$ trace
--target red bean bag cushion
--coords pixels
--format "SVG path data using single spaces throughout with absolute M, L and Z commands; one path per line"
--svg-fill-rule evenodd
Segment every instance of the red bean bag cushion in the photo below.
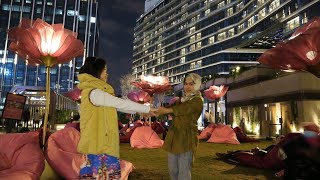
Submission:
M 45 166 L 43 153 L 40 148 L 39 139 L 39 132 L 30 132 L 26 133 L 22 133 L 2 134 L 0 136 L 0 154 L 5 155 L 7 163 L 4 163 L 4 159 L 1 158 L 2 163 L 6 164 L 9 163 L 10 167 L 4 167 L 0 172 L 0 179 L 11 180 L 22 179 L 20 180 L 35 179 L 39 179 L 43 171 Z
M 84 161 L 84 154 L 78 153 L 77 150 L 77 146 L 80 139 L 80 132 L 73 128 L 66 128 L 56 132 L 51 135 L 48 140 L 48 146 L 46 152 L 46 158 L 51 167 L 61 176 L 66 179 L 78 179 L 80 168 Z M 132 171 L 133 167 L 132 163 L 122 160 L 120 161 L 121 169 L 121 175 L 122 179 L 127 179 L 130 172 Z
M 165 133 L 166 131 L 164 127 L 158 122 L 154 122 L 151 124 L 151 128 L 158 134 Z
M 234 156 L 234 160 L 235 160 L 244 165 L 251 166 L 258 168 L 268 169 L 275 170 L 280 170 L 284 168 L 284 163 L 278 156 L 279 147 L 278 146 L 274 146 L 266 155 L 255 155 L 251 153 L 247 152 L 238 152 L 233 154 Z
M 237 138 L 235 133 L 232 128 L 226 125 L 218 125 L 213 131 L 210 138 L 207 142 L 219 143 L 236 144 L 240 144 L 240 143 Z
M 246 135 L 239 127 L 237 127 L 233 128 L 233 129 L 236 134 L 237 138 L 239 141 L 240 142 L 259 142 L 257 139 L 251 138 Z
M 144 126 L 136 128 L 130 139 L 130 141 L 131 147 L 136 148 L 158 148 L 162 147 L 162 146 L 164 142 L 165 141 L 161 140 L 157 133 L 150 128 L 152 127 L 147 126 Z

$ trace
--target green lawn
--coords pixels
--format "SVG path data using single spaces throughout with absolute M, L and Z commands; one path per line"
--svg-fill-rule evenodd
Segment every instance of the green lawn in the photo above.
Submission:
M 260 148 L 264 148 L 274 143 L 273 141 L 265 141 L 257 143 L 243 143 L 239 145 L 234 145 L 209 143 L 202 141 L 199 146 L 192 172 L 192 180 L 211 180 L 234 179 L 240 180 L 267 179 L 276 179 L 273 171 L 269 170 L 246 167 L 227 163 L 217 159 L 215 153 L 220 152 L 225 152 L 228 150 L 250 150 L 258 145 Z M 129 179 L 131 180 L 139 179 L 143 180 L 156 179 L 169 179 L 167 167 L 167 155 L 165 151 L 161 149 L 134 149 L 130 147 L 130 144 L 120 144 L 121 159 L 129 161 L 137 168 L 130 174 Z

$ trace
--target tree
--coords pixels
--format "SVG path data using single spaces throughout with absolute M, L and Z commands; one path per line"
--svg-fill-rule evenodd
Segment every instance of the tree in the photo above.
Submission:
M 121 76 L 120 81 L 121 94 L 123 98 L 127 98 L 128 93 L 132 92 L 132 90 L 133 92 L 135 88 L 132 84 L 131 86 L 131 82 L 135 80 L 135 78 L 132 74 L 128 73 L 128 74 Z

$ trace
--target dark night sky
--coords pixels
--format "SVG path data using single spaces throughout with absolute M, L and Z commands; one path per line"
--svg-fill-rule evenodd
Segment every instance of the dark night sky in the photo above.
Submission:
M 144 11 L 144 0 L 99 0 L 100 28 L 99 56 L 107 60 L 108 72 L 109 73 L 108 82 L 116 89 L 116 94 L 120 94 L 120 90 L 119 79 L 121 76 L 131 72 L 132 63 L 133 33 L 133 29 L 135 25 L 137 19 Z

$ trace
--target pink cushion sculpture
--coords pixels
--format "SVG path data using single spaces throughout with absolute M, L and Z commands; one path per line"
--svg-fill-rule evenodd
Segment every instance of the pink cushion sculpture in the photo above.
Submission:
M 80 171 L 80 166 L 84 161 L 84 155 L 77 152 L 77 145 L 80 139 L 80 132 L 73 127 L 69 127 L 62 130 L 56 132 L 51 135 L 48 140 L 48 145 L 46 153 L 46 158 L 51 167 L 61 176 L 66 179 L 77 179 Z
M 74 128 L 79 131 L 80 131 L 80 122 L 69 122 L 71 123 L 67 123 L 65 126 L 65 128 L 69 128 L 70 127 Z
M 43 153 L 40 148 L 39 139 L 39 132 L 29 132 L 27 133 L 20 133 L 4 134 L 0 135 L 0 154 L 5 155 L 10 164 L 10 168 L 6 168 L 0 171 L 0 179 L 3 180 L 17 180 L 15 179 L 28 180 L 39 179 L 43 171 L 45 166 Z M 3 159 L 0 160 L 3 161 Z
M 207 142 L 219 143 L 236 144 L 240 144 L 235 133 L 232 128 L 226 125 L 218 125 L 213 131 L 210 138 Z
M 130 141 L 131 147 L 140 149 L 143 148 L 150 148 L 148 149 L 155 148 L 161 148 L 164 142 L 165 141 L 161 140 L 157 133 L 150 128 L 152 127 L 147 126 L 143 126 L 141 127 L 136 128 L 130 139 Z
M 210 138 L 213 131 L 217 125 L 212 123 L 210 123 L 200 134 L 198 137 L 198 139 L 205 140 L 209 139 Z
M 78 153 L 77 150 L 77 145 L 80 139 L 80 132 L 73 128 L 66 128 L 56 132 L 51 135 L 48 140 L 48 147 L 46 153 L 46 158 L 51 167 L 62 177 L 69 180 L 78 179 L 80 168 L 84 161 L 84 154 Z M 122 160 L 120 161 L 121 169 L 121 179 L 127 179 L 130 172 L 132 171 L 133 167 L 132 163 Z
M 129 143 L 130 141 L 130 139 L 136 128 L 141 127 L 144 125 L 141 123 L 134 123 L 134 126 L 126 129 L 125 134 L 126 135 L 122 135 L 118 138 L 120 138 L 120 142 L 123 143 Z M 128 129 L 130 129 L 129 133 L 128 130 Z M 122 133 L 124 133 L 123 131 Z

